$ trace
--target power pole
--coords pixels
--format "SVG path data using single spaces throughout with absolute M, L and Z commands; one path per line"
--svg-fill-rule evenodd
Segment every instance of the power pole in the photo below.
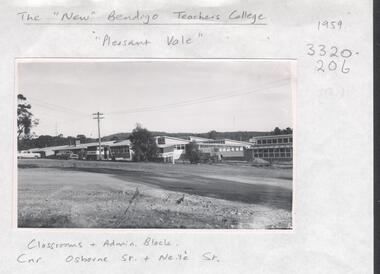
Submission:
M 97 158 L 99 159 L 97 160 L 102 160 L 101 149 L 101 143 L 100 126 L 100 120 L 103 119 L 104 119 L 103 113 L 97 112 L 98 113 L 93 113 L 93 119 L 96 119 L 98 122 L 98 140 L 99 144 L 98 145 L 99 153 Z

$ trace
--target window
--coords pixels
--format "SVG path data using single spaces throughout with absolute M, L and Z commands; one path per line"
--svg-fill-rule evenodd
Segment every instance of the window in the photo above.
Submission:
M 292 144 L 293 138 L 289 138 L 289 142 L 291 142 Z
M 272 139 L 268 139 L 267 142 L 269 144 L 273 143 L 272 142 Z
M 268 140 L 262 140 L 262 143 L 265 144 L 266 144 L 266 141 Z
M 284 140 L 284 143 L 288 143 L 288 139 L 286 138 L 282 139 Z
M 257 144 L 261 144 L 262 143 L 260 139 L 259 141 L 258 139 Z
M 277 143 L 277 139 L 273 139 L 272 141 L 274 145 L 275 144 Z
M 277 141 L 278 143 L 282 143 L 282 139 L 280 137 Z
M 165 138 L 163 137 L 159 137 L 157 141 L 159 145 L 160 144 L 165 144 Z

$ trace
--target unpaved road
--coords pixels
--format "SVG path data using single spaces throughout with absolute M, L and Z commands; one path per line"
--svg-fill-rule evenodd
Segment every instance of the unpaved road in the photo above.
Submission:
M 276 170 L 245 166 L 211 165 L 176 165 L 152 163 L 110 163 L 44 160 L 20 160 L 18 172 L 18 203 L 19 227 L 79 227 L 144 228 L 149 227 L 180 228 L 291 228 L 292 187 L 291 170 Z

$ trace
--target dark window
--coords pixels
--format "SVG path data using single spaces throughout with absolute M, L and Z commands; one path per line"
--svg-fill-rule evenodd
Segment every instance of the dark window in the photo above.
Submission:
M 165 138 L 163 137 L 159 137 L 158 140 L 158 144 L 165 144 Z
M 265 144 L 266 144 L 266 140 L 262 140 L 262 143 Z

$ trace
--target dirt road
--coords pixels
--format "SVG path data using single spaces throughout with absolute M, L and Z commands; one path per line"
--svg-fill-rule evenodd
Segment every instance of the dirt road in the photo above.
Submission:
M 186 228 L 289 228 L 291 224 L 292 188 L 291 170 L 275 170 L 245 166 L 185 165 L 177 165 L 146 163 L 109 163 L 70 161 L 38 160 L 21 160 L 19 164 L 19 184 L 18 188 L 19 226 L 30 227 L 82 227 L 143 228 L 147 227 Z

